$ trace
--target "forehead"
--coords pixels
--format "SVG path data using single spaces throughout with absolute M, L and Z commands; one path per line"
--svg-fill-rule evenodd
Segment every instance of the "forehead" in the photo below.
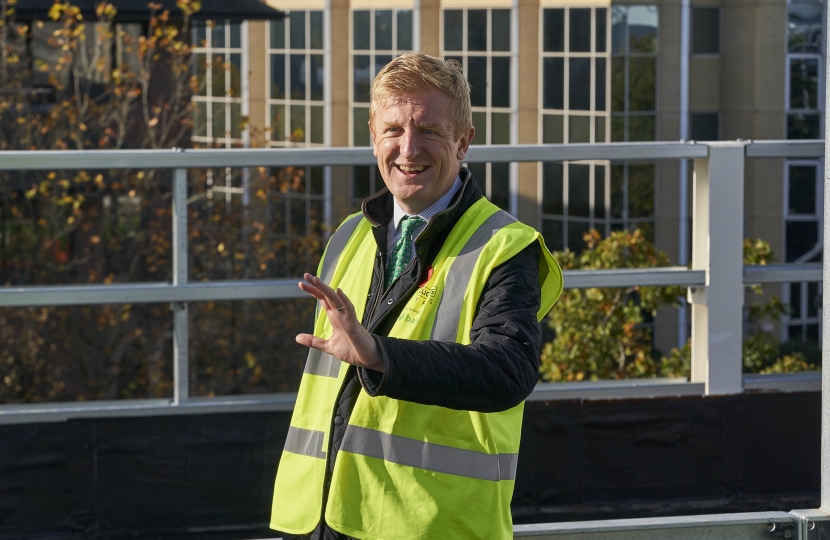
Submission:
M 376 103 L 375 108 L 376 117 L 381 121 L 405 122 L 410 120 L 435 124 L 451 124 L 450 110 L 451 106 L 451 97 L 439 90 L 433 90 L 428 92 L 391 96 Z

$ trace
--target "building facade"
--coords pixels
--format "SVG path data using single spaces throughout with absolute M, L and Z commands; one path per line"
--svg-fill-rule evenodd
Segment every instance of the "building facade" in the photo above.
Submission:
M 675 2 L 556 0 L 267 0 L 266 4 L 287 13 L 286 20 L 218 24 L 193 34 L 205 56 L 218 55 L 232 67 L 221 78 L 208 73 L 209 86 L 198 98 L 197 141 L 272 147 L 369 145 L 367 92 L 376 73 L 395 56 L 411 50 L 458 59 L 471 83 L 476 144 L 518 144 L 680 140 L 803 139 L 823 138 L 824 5 L 816 0 L 690 0 L 689 21 L 688 89 L 682 89 L 681 4 Z M 678 264 L 688 263 L 689 242 L 681 239 L 691 197 L 680 192 L 684 174 L 690 187 L 690 163 L 667 162 L 491 163 L 471 167 L 489 199 L 543 232 L 550 249 L 582 249 L 582 234 L 593 227 L 606 234 L 613 230 L 639 228 Z M 783 263 L 821 260 L 822 161 L 749 160 L 746 165 L 745 236 L 767 240 Z M 305 212 L 320 211 L 331 227 L 383 184 L 376 167 L 329 167 L 306 171 L 310 181 L 299 191 L 282 193 L 285 213 L 305 204 Z M 782 339 L 819 340 L 818 283 L 766 288 L 781 295 L 792 308 L 780 330 Z M 661 313 L 655 328 L 655 347 L 665 352 L 686 335 L 684 318 L 674 309 Z

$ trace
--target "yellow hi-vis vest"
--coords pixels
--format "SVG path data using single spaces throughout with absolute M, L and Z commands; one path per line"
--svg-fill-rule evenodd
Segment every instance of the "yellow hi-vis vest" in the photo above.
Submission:
M 520 440 L 523 404 L 499 413 L 461 411 L 360 393 L 336 459 L 326 505 L 325 520 L 334 530 L 364 540 L 512 539 L 512 521 L 510 511 Z M 398 338 L 471 344 L 470 331 L 479 298 L 491 271 L 537 240 L 541 244 L 540 279 L 542 294 L 539 321 L 550 309 L 562 291 L 562 273 L 539 234 L 483 198 L 472 205 L 457 222 L 433 262 L 433 274 L 408 300 L 388 336 Z M 314 348 L 309 353 L 275 483 L 271 528 L 293 534 L 306 534 L 320 523 L 331 424 L 348 365 Z M 346 220 L 329 241 L 318 274 L 335 289 L 339 287 L 352 299 L 360 321 L 371 284 L 376 245 L 369 222 L 357 213 Z M 324 311 L 318 309 L 314 332 L 318 337 L 329 338 L 333 330 Z

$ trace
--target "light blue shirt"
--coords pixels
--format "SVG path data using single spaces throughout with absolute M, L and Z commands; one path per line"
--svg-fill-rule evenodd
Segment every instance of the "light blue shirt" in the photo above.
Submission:
M 414 240 L 423 230 L 431 219 L 437 214 L 448 208 L 451 201 L 455 194 L 461 189 L 462 185 L 461 178 L 457 176 L 453 185 L 446 193 L 430 206 L 418 214 L 407 214 L 401 207 L 397 200 L 393 198 L 393 217 L 389 225 L 387 235 L 387 254 L 392 253 L 395 245 L 400 238 L 402 233 L 400 225 L 402 220 L 406 217 L 418 216 L 426 222 L 416 229 L 413 234 L 413 254 L 414 252 Z

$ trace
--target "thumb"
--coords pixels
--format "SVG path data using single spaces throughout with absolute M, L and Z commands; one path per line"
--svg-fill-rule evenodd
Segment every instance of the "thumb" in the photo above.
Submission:
M 307 347 L 314 348 L 322 351 L 327 353 L 327 348 L 328 340 L 323 339 L 310 334 L 302 333 L 297 335 L 295 339 L 297 343 Z

